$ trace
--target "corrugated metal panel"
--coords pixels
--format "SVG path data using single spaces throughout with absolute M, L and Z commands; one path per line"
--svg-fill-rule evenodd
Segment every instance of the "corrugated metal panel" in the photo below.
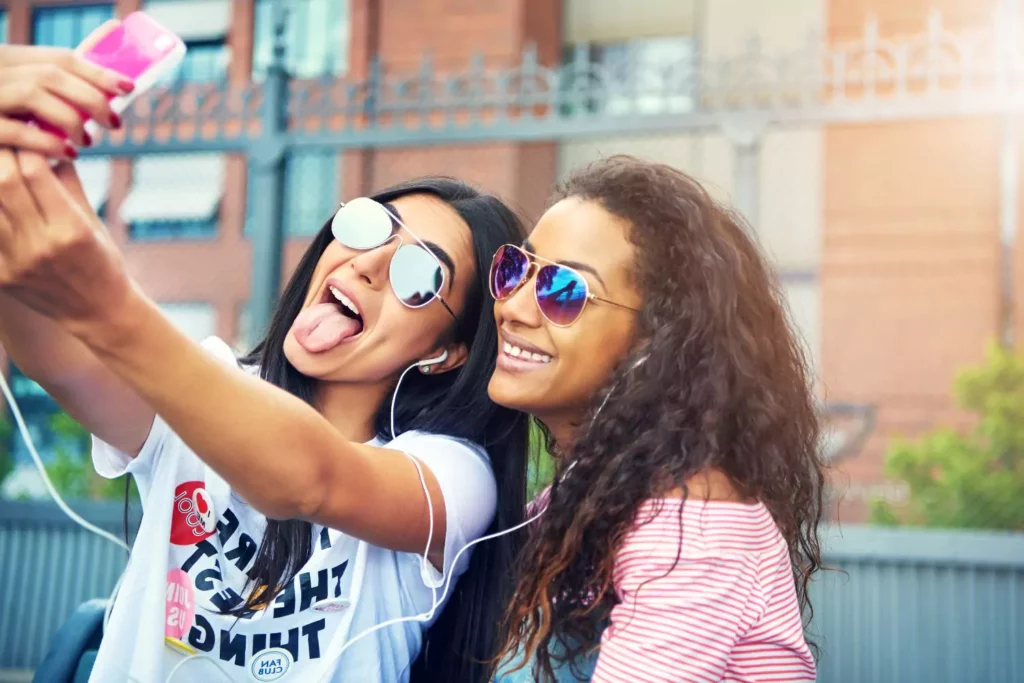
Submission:
M 847 527 L 825 532 L 826 562 L 835 569 L 824 574 L 812 587 L 815 613 L 812 631 L 822 651 L 818 679 L 824 683 L 1024 683 L 1024 534 L 1011 534 Z M 0 502 L 0 669 L 34 668 L 43 655 L 52 635 L 80 602 L 108 595 L 125 564 L 124 551 L 74 526 L 51 504 Z M 119 534 L 122 513 L 117 505 L 94 505 L 78 508 L 85 518 Z
M 88 599 L 108 596 L 126 563 L 126 554 L 122 549 L 77 527 L 50 503 L 0 501 L 0 669 L 33 669 L 44 655 L 52 635 L 80 603 Z M 121 510 L 118 505 L 75 505 L 77 511 L 90 521 L 116 534 L 122 533 Z
M 1022 654 L 1024 644 L 1024 534 L 848 527 L 829 531 L 826 538 L 826 562 L 837 570 L 828 572 L 813 586 L 814 622 L 812 631 L 822 650 L 819 665 L 819 681 L 826 683 L 1019 683 L 1024 681 Z

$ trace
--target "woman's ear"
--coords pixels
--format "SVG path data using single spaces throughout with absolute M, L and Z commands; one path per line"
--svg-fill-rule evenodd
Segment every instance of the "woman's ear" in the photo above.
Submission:
M 462 343 L 448 345 L 435 349 L 428 358 L 438 358 L 447 352 L 445 359 L 428 365 L 421 365 L 419 369 L 421 373 L 431 375 L 436 375 L 445 373 L 458 368 L 465 364 L 468 358 L 468 347 Z

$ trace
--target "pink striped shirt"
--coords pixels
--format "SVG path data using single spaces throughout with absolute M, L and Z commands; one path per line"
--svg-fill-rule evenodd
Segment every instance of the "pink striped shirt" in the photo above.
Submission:
M 636 528 L 628 535 L 616 558 L 614 584 L 619 602 L 612 610 L 610 623 L 603 634 L 593 681 L 600 683 L 645 681 L 651 683 L 686 681 L 752 683 L 815 681 L 815 662 L 805 642 L 787 545 L 765 506 L 716 501 L 687 500 L 680 519 L 680 499 L 666 499 L 657 515 L 654 501 L 647 501 L 638 513 Z

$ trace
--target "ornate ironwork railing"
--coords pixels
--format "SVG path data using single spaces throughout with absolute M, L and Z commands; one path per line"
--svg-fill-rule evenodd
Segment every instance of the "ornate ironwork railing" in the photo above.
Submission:
M 563 65 L 541 65 L 534 50 L 527 50 L 516 64 L 495 64 L 476 56 L 462 69 L 438 69 L 427 55 L 418 68 L 403 72 L 374 61 L 364 77 L 293 79 L 285 72 L 285 3 L 274 4 L 274 54 L 263 80 L 242 86 L 187 84 L 157 91 L 138 102 L 126 116 L 124 130 L 104 136 L 88 153 L 125 155 L 190 151 L 246 153 L 252 169 L 254 267 L 252 329 L 263 330 L 279 288 L 284 158 L 293 149 L 410 146 L 489 140 L 550 140 L 574 137 L 717 130 L 728 133 L 738 148 L 749 148 L 766 127 L 1018 112 L 1024 110 L 1024 51 L 1015 37 L 1021 24 L 1012 17 L 1000 16 L 989 26 L 954 31 L 944 25 L 940 13 L 932 13 L 920 34 L 882 37 L 877 22 L 868 20 L 859 39 L 828 44 L 811 37 L 802 49 L 783 54 L 770 53 L 754 38 L 741 53 L 718 58 L 695 56 L 652 63 L 637 48 L 620 49 L 617 61 L 602 60 L 600 51 L 578 44 Z M 737 184 L 737 205 L 757 225 L 756 156 L 745 154 L 736 164 L 750 182 Z M 842 457 L 850 448 L 837 446 L 833 457 Z
M 276 74 L 285 80 L 281 101 L 266 102 L 265 92 L 276 75 L 273 68 L 265 81 L 240 87 L 189 84 L 159 92 L 141 101 L 128 116 L 124 133 L 105 138 L 97 152 L 130 153 L 178 150 L 241 149 L 260 134 L 266 104 L 275 107 L 287 122 L 282 131 L 295 146 L 351 147 L 428 144 L 489 139 L 548 139 L 614 133 L 622 134 L 720 128 L 736 124 L 762 126 L 984 114 L 1024 109 L 1024 51 L 1013 35 L 1018 23 L 999 16 L 991 27 L 954 31 L 946 27 L 936 11 L 920 34 L 892 37 L 880 35 L 878 23 L 869 19 L 859 40 L 828 45 L 811 38 L 803 48 L 786 54 L 770 54 L 755 37 L 741 53 L 717 59 L 694 58 L 652 65 L 637 49 L 626 48 L 617 62 L 602 62 L 588 45 L 576 45 L 569 59 L 561 65 L 541 65 L 534 50 L 526 50 L 517 64 L 493 65 L 476 56 L 461 70 L 440 71 L 426 55 L 418 68 L 404 74 L 375 61 L 366 76 L 289 81 L 279 62 Z

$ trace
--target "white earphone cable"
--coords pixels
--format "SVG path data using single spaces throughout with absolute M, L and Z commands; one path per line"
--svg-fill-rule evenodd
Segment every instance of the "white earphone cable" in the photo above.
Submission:
M 3 373 L 0 371 L 0 390 L 10 408 L 21 437 L 37 469 L 47 491 L 58 507 L 70 519 L 85 530 L 126 550 L 131 556 L 131 548 L 125 541 L 87 521 L 70 508 L 56 489 L 49 477 L 41 457 L 38 452 L 23 416 Z M 104 610 L 103 623 L 104 633 L 107 628 L 116 596 L 120 590 L 126 571 L 125 569 L 119 576 L 111 593 Z
M 216 668 L 223 674 L 227 680 L 232 681 L 233 677 L 229 671 L 227 671 L 217 659 L 207 654 L 192 654 L 185 657 L 172 668 L 165 680 L 165 683 L 171 683 L 172 678 L 188 663 L 197 660 L 205 659 L 213 663 Z
M 0 372 L 0 388 L 10 408 L 22 438 L 39 472 L 46 489 L 61 510 L 73 521 L 85 529 L 117 545 L 130 552 L 130 548 L 123 540 L 85 520 L 69 507 L 57 491 L 48 475 L 44 464 L 35 446 L 25 421 L 2 372 Z
M 443 603 L 451 586 L 454 570 L 465 551 L 478 544 L 522 529 L 540 518 L 545 513 L 544 508 L 531 518 L 511 528 L 478 538 L 466 544 L 457 551 L 450 565 L 441 564 L 445 579 L 439 598 L 436 587 L 431 583 L 431 607 L 426 612 L 412 616 L 392 619 L 368 628 L 347 641 L 335 656 L 335 662 L 352 645 L 375 632 L 393 625 L 410 622 L 427 622 L 433 619 L 437 610 Z M 79 526 L 131 552 L 131 548 L 122 540 L 82 518 L 68 506 L 51 482 L 15 399 L 1 371 L 0 374 L 0 389 L 11 409 L 22 437 L 50 495 L 64 513 Z M 428 576 L 429 569 L 427 565 L 434 534 L 434 519 L 432 499 L 420 462 L 409 453 L 404 453 L 416 467 L 420 483 L 427 502 L 428 512 L 428 536 L 420 562 L 421 575 Z M 407 373 L 417 367 L 427 367 L 443 362 L 449 356 L 446 350 L 441 356 L 409 366 L 400 376 L 392 399 L 390 424 L 392 439 L 397 437 L 395 412 L 398 389 Z M 195 654 L 185 657 L 172 668 L 164 682 L 169 683 L 185 664 L 197 659 L 208 659 L 230 680 L 231 676 L 214 657 L 204 654 Z M 120 589 L 125 573 L 121 573 L 105 608 L 103 625 L 105 632 L 113 607 L 115 598 Z M 573 461 L 562 476 L 562 481 L 575 466 Z M 597 411 L 602 410 L 610 395 L 610 391 Z M 321 680 L 333 672 L 329 666 Z

